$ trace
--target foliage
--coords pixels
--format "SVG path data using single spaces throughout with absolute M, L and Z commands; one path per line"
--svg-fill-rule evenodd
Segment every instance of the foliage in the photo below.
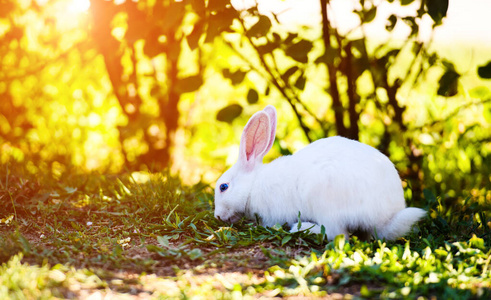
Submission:
M 390 248 L 383 243 L 367 245 L 345 243 L 344 237 L 340 236 L 333 243 L 329 244 L 331 249 L 324 252 L 319 258 L 314 254 L 309 258 L 304 258 L 298 261 L 294 260 L 288 269 L 278 268 L 273 268 L 269 271 L 278 276 L 269 280 L 274 282 L 281 281 L 283 286 L 288 286 L 288 282 L 296 282 L 297 289 L 309 291 L 316 290 L 323 285 L 326 279 L 342 285 L 348 282 L 357 282 L 364 283 L 375 278 L 384 285 L 378 286 L 371 290 L 366 285 L 361 287 L 360 292 L 363 297 L 373 297 L 378 296 L 384 298 L 414 297 L 433 294 L 439 295 L 443 298 L 469 298 L 473 295 L 484 298 L 489 296 L 489 277 L 490 273 L 487 269 L 489 257 L 489 250 L 484 249 L 483 240 L 476 238 L 472 239 L 473 246 L 463 243 L 446 244 L 433 250 L 429 247 L 416 251 L 411 251 L 408 241 L 405 246 L 397 245 Z M 456 270 L 465 270 L 463 276 Z
M 54 180 L 48 176 L 38 177 L 20 176 L 23 167 L 12 165 L 0 177 L 0 197 L 3 203 L 0 218 L 0 281 L 8 282 L 8 289 L 1 290 L 2 295 L 34 297 L 79 297 L 96 293 L 188 297 L 286 296 L 299 295 L 319 296 L 336 293 L 375 298 L 427 297 L 448 298 L 488 298 L 491 285 L 490 269 L 491 217 L 485 203 L 462 206 L 455 214 L 456 205 L 444 202 L 442 198 L 426 191 L 429 215 L 409 237 L 392 242 L 377 241 L 362 242 L 353 236 L 346 242 L 341 235 L 330 243 L 320 236 L 303 232 L 289 233 L 279 225 L 268 229 L 245 221 L 230 227 L 216 220 L 212 212 L 212 189 L 202 184 L 191 187 L 182 186 L 178 180 L 165 173 L 154 174 L 139 172 L 118 176 L 88 175 L 64 175 L 62 180 Z M 20 275 L 32 277 L 28 287 L 18 280 Z
M 91 289 L 104 287 L 105 283 L 92 273 L 87 270 L 77 270 L 60 265 L 56 265 L 50 268 L 46 265 L 39 267 L 20 263 L 24 255 L 20 254 L 14 256 L 0 267 L 0 296 L 4 299 L 48 299 L 56 297 L 59 298 L 71 298 L 76 292 L 79 293 L 81 289 Z
M 170 165 L 180 168 L 198 163 L 222 167 L 224 159 L 229 164 L 232 151 L 216 149 L 217 142 L 226 146 L 236 139 L 237 125 L 232 121 L 241 116 L 245 117 L 267 102 L 281 106 L 285 120 L 296 119 L 298 123 L 280 124 L 277 138 L 288 143 L 277 143 L 276 153 L 290 153 L 306 142 L 336 134 L 358 139 L 375 146 L 395 160 L 405 179 L 409 180 L 415 196 L 420 197 L 423 188 L 432 185 L 420 183 L 422 179 L 457 192 L 465 177 L 449 180 L 432 180 L 441 171 L 426 156 L 433 154 L 426 143 L 428 131 L 443 144 L 453 143 L 456 135 L 461 137 L 453 148 L 467 148 L 463 159 L 473 162 L 472 153 L 480 153 L 486 160 L 489 152 L 489 136 L 478 130 L 489 117 L 489 89 L 476 82 L 476 93 L 468 94 L 473 101 L 464 98 L 463 81 L 476 76 L 461 71 L 456 63 L 440 54 L 440 48 L 419 39 L 425 15 L 431 17 L 434 27 L 441 26 L 446 16 L 449 1 L 361 1 L 354 6 L 352 14 L 359 18 L 359 24 L 348 31 L 337 28 L 330 1 L 321 1 L 321 27 L 312 25 L 291 29 L 278 15 L 260 10 L 258 6 L 234 7 L 227 1 L 124 1 L 119 4 L 112 1 L 92 0 L 88 12 L 75 12 L 75 2 L 67 0 L 45 2 L 7 1 L 1 17 L 1 30 L 3 66 L 0 76 L 1 114 L 2 161 L 13 159 L 30 165 L 31 173 L 41 168 L 62 171 L 72 166 L 109 171 L 149 169 L 159 170 Z M 384 16 L 388 39 L 380 42 L 365 36 L 365 29 Z M 383 6 L 408 8 L 401 13 L 379 16 Z M 397 38 L 397 29 L 406 26 L 410 31 L 403 41 Z M 478 69 L 479 77 L 488 78 L 487 66 L 484 62 Z M 485 165 L 477 162 L 472 167 L 481 173 L 489 172 Z M 463 115 L 481 104 L 483 108 L 469 117 Z M 417 100 L 420 96 L 429 99 L 420 105 Z M 198 160 L 188 164 L 184 161 L 197 156 Z M 216 124 L 211 116 L 228 124 Z M 446 151 L 449 156 L 458 155 L 453 151 Z M 455 174 L 456 167 L 445 171 Z M 476 118 L 482 112 L 485 118 Z
M 32 173 L 40 169 L 52 169 L 56 171 L 75 165 L 91 169 L 101 166 L 102 161 L 106 162 L 105 168 L 113 171 L 121 166 L 121 156 L 111 150 L 117 139 L 115 124 L 120 123 L 119 111 L 110 95 L 111 91 L 110 84 L 104 74 L 99 72 L 102 61 L 87 39 L 88 18 L 69 10 L 70 1 L 44 1 L 44 5 L 39 5 L 37 1 L 2 1 L 2 12 L 0 16 L 0 55 L 2 59 L 2 67 L 0 71 L 0 126 L 1 160 L 4 162 L 10 159 L 24 162 Z M 98 156 L 93 156 L 94 148 L 98 149 Z

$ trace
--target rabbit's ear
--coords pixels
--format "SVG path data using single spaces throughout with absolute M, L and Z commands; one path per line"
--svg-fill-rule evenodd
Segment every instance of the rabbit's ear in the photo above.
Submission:
M 239 163 L 248 170 L 252 170 L 256 164 L 261 162 L 265 154 L 269 151 L 271 131 L 271 126 L 268 114 L 263 111 L 261 111 L 254 114 L 248 122 L 243 131 L 240 144 L 239 153 Z
M 267 152 L 270 150 L 274 142 L 277 122 L 276 110 L 274 106 L 270 105 L 268 105 L 262 110 L 268 114 L 270 123 L 270 136 Z

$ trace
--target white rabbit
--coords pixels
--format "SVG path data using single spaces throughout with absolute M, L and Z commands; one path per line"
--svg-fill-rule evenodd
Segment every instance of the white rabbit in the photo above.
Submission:
M 291 156 L 283 156 L 266 165 L 262 163 L 263 157 L 272 147 L 275 135 L 277 121 L 275 108 L 270 105 L 252 116 L 245 127 L 241 138 L 238 161 L 218 179 L 215 190 L 215 218 L 230 223 L 238 222 L 243 216 L 253 220 L 258 216 L 263 226 L 271 227 L 276 224 L 289 224 L 292 228 L 292 232 L 314 226 L 311 231 L 320 232 L 320 225 L 324 226 L 327 237 L 332 240 L 336 235 L 343 234 L 347 237 L 349 232 L 356 230 L 390 240 L 403 236 L 410 230 L 412 225 L 426 214 L 424 210 L 417 208 L 406 208 L 400 177 L 392 162 L 375 148 L 359 142 L 338 136 L 321 139 L 312 143 Z M 299 212 L 302 223 L 301 229 L 297 227 Z

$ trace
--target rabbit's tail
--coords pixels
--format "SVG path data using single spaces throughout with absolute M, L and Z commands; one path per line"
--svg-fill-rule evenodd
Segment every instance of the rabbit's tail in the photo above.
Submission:
M 391 220 L 381 228 L 377 228 L 377 234 L 380 239 L 384 238 L 388 240 L 393 240 L 403 236 L 409 232 L 413 224 L 422 218 L 426 215 L 426 211 L 418 208 L 410 207 L 402 210 L 395 214 Z

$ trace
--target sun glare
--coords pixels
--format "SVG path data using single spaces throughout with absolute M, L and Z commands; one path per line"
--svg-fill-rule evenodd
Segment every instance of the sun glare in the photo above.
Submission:
M 70 12 L 77 13 L 82 13 L 88 11 L 91 5 L 90 0 L 70 0 L 70 3 L 68 4 L 68 8 Z

